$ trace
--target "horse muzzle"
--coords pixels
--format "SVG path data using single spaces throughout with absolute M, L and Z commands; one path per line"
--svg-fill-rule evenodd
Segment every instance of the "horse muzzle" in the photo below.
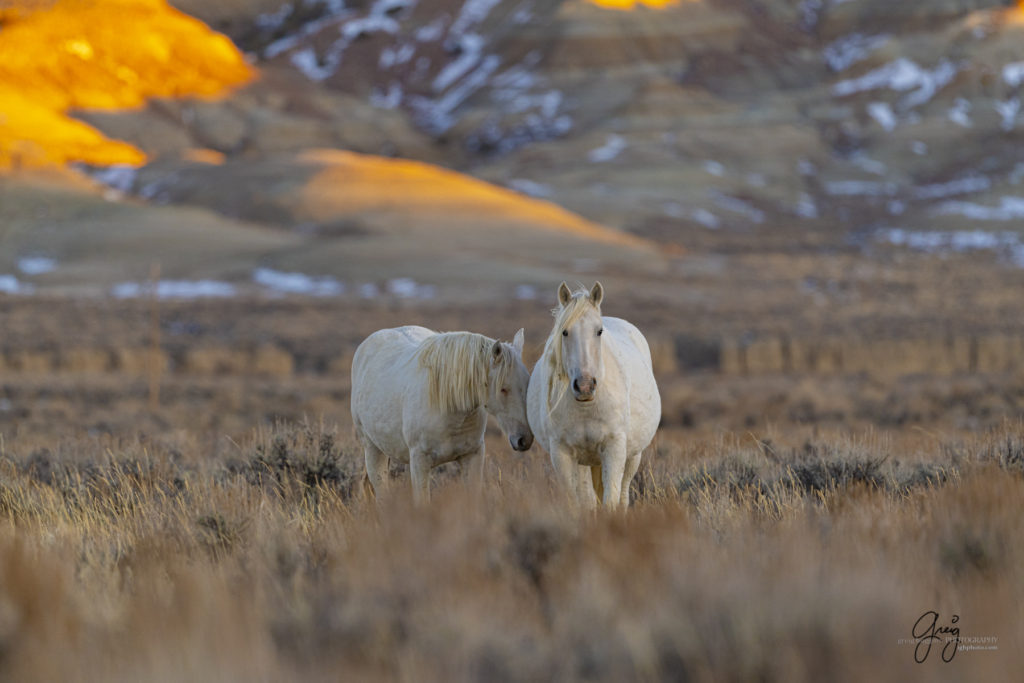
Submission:
M 592 377 L 581 377 L 573 380 L 572 385 L 572 389 L 576 402 L 588 402 L 594 400 L 597 386 L 597 379 Z

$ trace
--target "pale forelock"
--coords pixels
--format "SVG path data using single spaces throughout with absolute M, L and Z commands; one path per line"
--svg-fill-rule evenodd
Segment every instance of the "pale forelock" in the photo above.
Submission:
M 492 352 L 494 340 L 480 334 L 465 332 L 448 332 L 434 335 L 421 343 L 418 353 L 420 367 L 426 370 L 428 375 L 428 398 L 432 407 L 446 413 L 460 413 L 467 412 L 485 403 L 488 397 L 488 374 L 494 357 Z M 494 369 L 494 384 L 504 384 L 515 365 L 515 355 L 508 344 L 500 344 L 501 351 Z

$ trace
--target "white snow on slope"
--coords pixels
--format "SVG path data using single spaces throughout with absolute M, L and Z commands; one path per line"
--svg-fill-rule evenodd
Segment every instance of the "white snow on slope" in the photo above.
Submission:
M 1024 61 L 1006 64 L 1003 68 L 1002 72 L 1003 80 L 1012 87 L 1016 87 L 1024 83 Z
M 973 220 L 1002 221 L 1008 221 L 1024 219 L 1024 197 L 1002 196 L 999 206 L 993 207 L 975 203 L 956 201 L 945 202 L 936 207 L 934 213 L 941 215 L 960 215 Z
M 970 116 L 972 105 L 970 101 L 964 98 L 958 98 L 955 102 L 953 107 L 949 111 L 947 115 L 950 120 L 962 127 L 969 128 L 973 126 Z
M 839 82 L 833 86 L 833 93 L 838 96 L 846 96 L 861 92 L 882 89 L 889 89 L 899 91 L 913 91 L 904 98 L 903 105 L 909 108 L 925 103 L 940 89 L 950 82 L 957 72 L 956 66 L 948 60 L 941 61 L 934 69 L 924 69 L 910 59 L 900 58 L 859 77 Z
M 0 293 L 5 294 L 30 294 L 34 289 L 29 285 L 22 284 L 16 277 L 12 275 L 5 274 L 0 276 Z
M 160 280 L 156 285 L 155 295 L 160 299 L 180 299 L 225 298 L 235 296 L 237 292 L 235 287 L 229 283 L 211 280 L 198 280 L 194 281 L 180 280 Z M 135 298 L 153 295 L 153 284 L 149 282 L 124 282 L 116 285 L 111 289 L 111 295 L 116 298 Z
M 316 296 L 336 296 L 344 293 L 344 286 L 332 277 L 328 276 L 320 277 L 313 277 L 299 272 L 284 272 L 266 268 L 257 268 L 253 273 L 253 281 L 265 287 L 275 293 L 284 294 L 302 294 Z
M 1006 101 L 995 101 L 994 106 L 1001 119 L 1001 129 L 1008 132 L 1015 128 L 1017 116 L 1020 110 L 1020 98 L 1013 98 Z
M 599 163 L 610 161 L 618 156 L 627 146 L 626 140 L 621 136 L 614 134 L 609 134 L 603 146 L 591 150 L 588 154 L 589 161 Z
M 856 33 L 837 39 L 824 48 L 823 55 L 828 66 L 834 72 L 840 72 L 869 57 L 871 53 L 889 40 L 889 36 L 884 34 L 871 36 Z
M 875 240 L 930 253 L 941 253 L 948 252 L 959 253 L 986 250 L 1006 252 L 1013 263 L 1019 267 L 1024 267 L 1024 246 L 1018 233 L 1010 231 L 997 232 L 964 230 L 947 232 L 939 231 L 918 231 L 899 229 L 887 229 L 875 233 Z
M 884 102 L 872 102 L 867 107 L 867 112 L 882 128 L 888 132 L 892 131 L 896 128 L 897 122 L 897 118 L 890 105 Z
M 18 269 L 23 273 L 27 275 L 38 275 L 47 273 L 53 271 L 56 267 L 57 263 L 53 258 L 42 256 L 27 256 L 18 260 Z

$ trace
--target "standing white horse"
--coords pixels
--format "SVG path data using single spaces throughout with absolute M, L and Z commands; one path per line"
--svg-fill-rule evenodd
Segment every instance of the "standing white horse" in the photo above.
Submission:
M 529 385 L 527 402 L 529 423 L 539 442 L 550 454 L 552 465 L 565 488 L 587 507 L 593 507 L 599 497 L 606 507 L 613 509 L 628 506 L 630 484 L 639 467 L 642 451 L 652 441 L 660 421 L 661 401 L 654 377 L 648 343 L 636 327 L 625 320 L 600 315 L 603 287 L 597 282 L 589 293 L 582 289 L 573 293 L 563 281 L 558 290 L 559 306 L 553 311 L 555 323 L 542 355 L 534 367 Z
M 495 416 L 515 451 L 526 451 L 534 443 L 524 410 L 529 375 L 521 359 L 524 337 L 520 328 L 511 345 L 469 332 L 438 333 L 416 325 L 376 331 L 360 344 L 355 353 L 352 368 L 351 411 L 356 434 L 363 447 L 367 476 L 377 494 L 387 485 L 389 457 L 409 465 L 415 501 L 429 500 L 429 476 L 431 468 L 457 460 L 470 476 L 482 482 L 485 446 L 484 439 L 488 411 Z

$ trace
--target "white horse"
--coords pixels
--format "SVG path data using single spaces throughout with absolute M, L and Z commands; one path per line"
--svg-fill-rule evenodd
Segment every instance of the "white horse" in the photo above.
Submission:
M 485 448 L 484 437 L 488 411 L 495 416 L 515 451 L 526 451 L 534 442 L 525 413 L 525 400 L 529 375 L 521 359 L 524 337 L 520 328 L 511 345 L 469 332 L 438 333 L 416 325 L 376 331 L 360 344 L 355 353 L 352 368 L 351 409 L 356 436 L 363 446 L 367 476 L 377 494 L 387 486 L 389 457 L 409 465 L 415 501 L 429 500 L 429 470 L 450 461 L 459 461 L 466 475 L 482 483 Z
M 619 318 L 600 316 L 603 287 L 597 282 L 590 292 L 581 289 L 574 294 L 564 282 L 558 288 L 559 306 L 553 310 L 555 324 L 530 379 L 527 402 L 529 423 L 540 444 L 547 450 L 556 473 L 567 491 L 586 507 L 594 507 L 599 498 L 610 509 L 625 507 L 629 501 L 629 486 L 639 467 L 642 452 L 652 441 L 660 421 L 661 400 L 653 373 L 649 344 L 635 326 Z

